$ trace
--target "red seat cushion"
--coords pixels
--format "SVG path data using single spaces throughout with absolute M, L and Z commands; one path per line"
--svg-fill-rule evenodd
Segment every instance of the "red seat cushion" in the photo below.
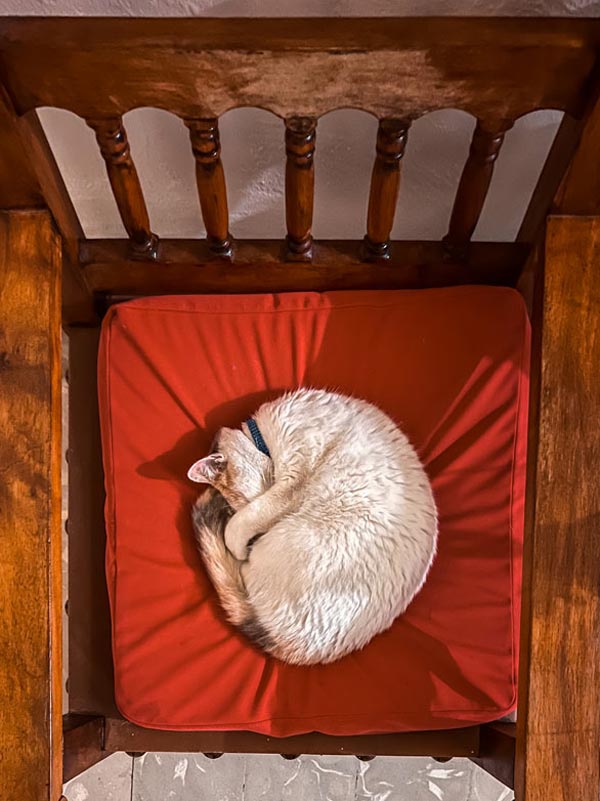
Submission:
M 378 291 L 248 296 L 159 297 L 115 305 L 105 319 L 99 359 L 100 401 L 107 498 L 107 576 L 111 604 L 117 703 L 123 715 L 139 725 L 169 729 L 241 729 L 282 736 L 312 731 L 345 734 L 443 728 L 494 719 L 514 709 L 524 500 L 529 344 L 529 325 L 520 295 L 506 288 L 465 287 L 414 291 Z M 265 656 L 226 623 L 194 545 L 189 511 L 199 489 L 185 478 L 190 463 L 206 453 L 217 427 L 238 425 L 263 401 L 298 385 L 333 388 L 377 403 L 401 425 L 420 452 L 432 481 L 440 513 L 439 551 L 426 585 L 403 616 L 362 650 L 328 666 L 292 667 Z

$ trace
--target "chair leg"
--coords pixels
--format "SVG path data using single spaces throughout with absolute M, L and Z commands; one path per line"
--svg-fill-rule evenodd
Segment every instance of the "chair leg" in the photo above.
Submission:
M 40 211 L 0 212 L 0 520 L 1 542 L 0 577 L 0 692 L 3 702 L 0 747 L 3 798 L 27 801 L 57 801 L 62 791 L 61 638 L 61 359 L 60 355 L 61 297 L 61 245 L 48 214 Z
M 554 217 L 547 222 L 544 287 L 539 310 L 541 318 L 533 355 L 538 357 L 539 372 L 533 386 L 540 403 L 531 425 L 538 442 L 531 442 L 528 481 L 528 535 L 526 539 L 520 680 L 515 771 L 517 801 L 597 800 L 600 787 L 599 753 L 600 749 L 600 549 L 600 294 L 598 277 L 600 260 L 600 217 Z
M 471 760 L 508 787 L 514 789 L 515 736 L 515 723 L 507 723 L 497 722 L 482 726 L 480 736 L 480 751 L 478 757 L 472 757 Z
M 63 758 L 63 782 L 67 782 L 110 755 L 111 754 L 103 749 L 104 731 L 104 718 L 97 716 L 90 716 L 75 714 L 66 714 L 63 719 L 63 739 L 64 743 Z

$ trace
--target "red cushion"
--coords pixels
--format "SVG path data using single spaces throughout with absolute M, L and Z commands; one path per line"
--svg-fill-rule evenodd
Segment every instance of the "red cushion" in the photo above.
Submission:
M 515 704 L 517 644 L 523 522 L 529 350 L 529 325 L 520 295 L 506 288 L 465 287 L 416 291 L 384 291 L 248 296 L 160 297 L 113 306 L 104 323 L 99 362 L 100 400 L 107 496 L 107 575 L 111 603 L 117 703 L 123 715 L 139 725 L 169 729 L 242 729 L 282 736 L 312 731 L 342 734 L 442 728 L 492 720 L 512 710 Z M 299 385 L 334 388 L 378 404 L 401 425 L 418 448 L 431 478 L 440 512 L 439 552 L 425 586 L 404 615 L 363 650 L 328 666 L 292 667 L 265 656 L 226 623 L 194 546 L 189 511 L 199 489 L 185 478 L 189 465 L 206 452 L 218 426 L 236 426 L 264 400 Z

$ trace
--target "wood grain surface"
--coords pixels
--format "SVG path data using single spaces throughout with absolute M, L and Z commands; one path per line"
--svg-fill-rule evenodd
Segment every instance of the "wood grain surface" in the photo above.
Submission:
M 160 751 L 183 752 L 242 753 L 371 755 L 400 755 L 471 756 L 479 752 L 479 726 L 473 726 L 459 729 L 408 733 L 347 736 L 333 736 L 315 732 L 291 737 L 279 738 L 243 731 L 186 732 L 145 729 L 122 719 L 107 718 L 105 725 L 105 750 L 110 751 Z
M 600 285 L 597 278 L 600 259 L 600 218 L 553 217 L 548 220 L 541 327 L 534 343 L 534 366 L 539 363 L 539 375 L 534 376 L 534 392 L 540 405 L 531 423 L 538 428 L 537 447 L 532 437 L 528 482 L 528 532 L 525 555 L 520 684 L 515 775 L 517 798 L 526 801 L 597 801 L 600 784 L 599 762 L 600 748 L 600 485 L 597 474 L 600 463 Z
M 155 258 L 159 239 L 152 233 L 147 209 L 137 171 L 131 153 L 125 128 L 120 117 L 88 119 L 87 123 L 94 130 L 99 148 L 105 163 L 110 185 L 125 229 L 130 239 L 133 256 L 139 258 Z
M 55 801 L 60 795 L 62 773 L 61 644 L 61 467 L 60 244 L 46 212 L 0 212 L 0 530 L 2 538 L 0 552 L 0 766 L 3 798 L 24 801 Z
M 0 73 L 19 112 L 45 105 L 67 108 L 85 118 L 123 114 L 134 107 L 153 106 L 169 110 L 183 118 L 217 118 L 232 107 L 259 106 L 283 117 L 318 117 L 335 108 L 361 108 L 380 118 L 397 117 L 413 118 L 437 108 L 461 108 L 477 117 L 514 119 L 537 108 L 554 108 L 580 113 L 600 38 L 600 20 L 546 19 L 375 18 L 351 19 L 89 19 L 7 19 L 0 21 Z
M 312 246 L 312 261 L 308 263 L 287 263 L 282 242 L 275 240 L 237 241 L 232 264 L 213 258 L 206 244 L 198 240 L 162 240 L 159 262 L 145 263 L 128 260 L 127 240 L 90 240 L 83 245 L 81 253 L 86 279 L 96 292 L 113 294 L 224 293 L 249 293 L 279 291 L 322 291 L 340 289 L 399 289 L 472 283 L 514 285 L 527 252 L 526 247 L 512 243 L 474 242 L 466 261 L 446 260 L 441 242 L 393 242 L 390 246 L 390 259 L 383 264 L 362 262 L 360 241 L 315 241 Z
M 400 186 L 400 169 L 405 150 L 409 127 L 408 123 L 402 120 L 387 119 L 379 122 L 376 147 L 376 155 L 371 178 L 367 218 L 367 233 L 365 239 L 365 251 L 367 258 L 386 259 L 390 256 L 390 240 L 396 209 Z
M 225 176 L 220 154 L 221 150 L 218 122 L 215 118 L 206 120 L 186 120 L 186 124 L 189 129 L 191 144 L 196 166 L 196 180 L 200 205 L 211 252 L 226 257 L 231 256 L 231 240 L 229 232 L 229 220 Z

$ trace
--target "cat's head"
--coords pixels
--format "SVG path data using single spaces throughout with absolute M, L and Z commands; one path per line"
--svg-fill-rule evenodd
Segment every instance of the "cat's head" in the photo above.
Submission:
M 219 491 L 234 509 L 240 508 L 261 494 L 273 484 L 273 464 L 271 458 L 259 451 L 245 425 L 240 429 L 223 428 L 218 431 L 212 446 L 212 453 L 194 463 L 188 471 L 188 478 L 195 482 L 209 484 Z

